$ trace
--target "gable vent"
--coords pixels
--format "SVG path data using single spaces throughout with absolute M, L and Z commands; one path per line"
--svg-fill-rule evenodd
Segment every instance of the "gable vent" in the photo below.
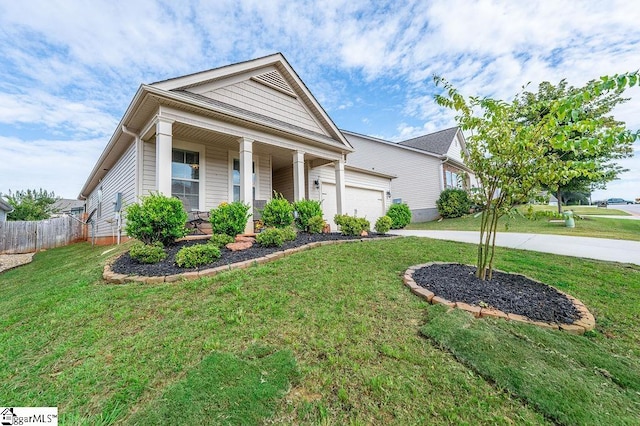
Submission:
M 293 97 L 297 97 L 295 93 L 282 76 L 278 71 L 274 70 L 269 72 L 258 75 L 252 77 L 253 80 L 259 82 L 288 95 Z

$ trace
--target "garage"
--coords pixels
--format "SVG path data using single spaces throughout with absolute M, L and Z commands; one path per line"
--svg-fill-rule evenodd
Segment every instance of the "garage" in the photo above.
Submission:
M 385 198 L 384 190 L 351 186 L 346 186 L 344 213 L 352 216 L 363 217 L 370 221 L 372 228 L 377 219 L 385 214 Z M 323 182 L 321 187 L 322 195 L 322 207 L 324 214 L 325 220 L 331 224 L 332 229 L 336 229 L 333 218 L 337 211 L 336 200 L 336 189 L 335 184 L 331 183 Z

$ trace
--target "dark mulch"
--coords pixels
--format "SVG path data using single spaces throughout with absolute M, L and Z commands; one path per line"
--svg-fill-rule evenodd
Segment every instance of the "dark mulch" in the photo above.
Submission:
M 286 242 L 282 247 L 263 247 L 256 243 L 250 249 L 233 252 L 223 247 L 221 251 L 221 257 L 215 262 L 196 268 L 180 268 L 175 263 L 175 254 L 183 247 L 198 244 L 206 244 L 208 240 L 182 241 L 166 248 L 167 258 L 161 262 L 154 264 L 143 264 L 133 259 L 126 253 L 117 259 L 111 266 L 112 271 L 120 274 L 146 276 L 163 276 L 218 267 L 266 256 L 268 254 L 302 246 L 314 242 L 334 240 L 349 240 L 365 238 L 376 238 L 388 236 L 373 233 L 368 237 L 359 237 L 344 236 L 338 233 L 312 234 L 300 232 L 295 241 Z
M 498 272 L 494 271 L 492 281 L 483 281 L 475 277 L 476 267 L 458 264 L 434 264 L 417 270 L 413 275 L 414 281 L 420 286 L 427 289 L 436 295 L 451 301 L 462 302 L 478 306 L 491 306 L 504 312 L 518 314 L 539 321 L 571 324 L 580 318 L 580 314 L 569 299 L 550 286 L 534 281 L 521 275 Z

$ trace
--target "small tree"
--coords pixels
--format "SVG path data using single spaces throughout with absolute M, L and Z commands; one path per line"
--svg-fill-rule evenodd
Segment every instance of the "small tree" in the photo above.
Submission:
M 43 189 L 35 190 L 28 189 L 25 191 L 17 191 L 13 193 L 9 190 L 9 194 L 4 196 L 9 204 L 13 207 L 13 211 L 7 215 L 7 219 L 13 221 L 36 221 L 50 218 L 56 211 L 53 205 L 61 197 L 57 197 L 53 191 L 49 192 Z
M 556 157 L 548 155 L 550 148 L 576 152 L 590 152 L 615 145 L 617 140 L 628 138 L 637 139 L 638 135 L 618 127 L 605 127 L 601 118 L 580 113 L 593 98 L 638 84 L 638 72 L 595 80 L 563 97 L 546 102 L 542 105 L 533 105 L 533 109 L 545 107 L 548 111 L 537 120 L 529 121 L 523 119 L 518 101 L 508 102 L 487 98 L 474 97 L 464 98 L 450 83 L 439 77 L 434 78 L 436 85 L 442 85 L 447 93 L 435 97 L 438 104 L 454 110 L 458 113 L 456 119 L 462 129 L 471 132 L 467 145 L 468 151 L 466 162 L 474 171 L 481 187 L 476 193 L 476 203 L 482 207 L 476 275 L 482 279 L 491 279 L 495 249 L 495 241 L 498 219 L 509 212 L 514 204 L 524 202 L 534 197 L 543 184 L 565 184 L 575 176 L 595 177 L 594 162 L 557 161 Z M 568 123 L 566 117 L 572 117 Z
M 125 229 L 128 236 L 135 238 L 146 244 L 151 244 L 156 242 L 160 242 L 165 246 L 171 244 L 177 239 L 185 236 L 188 232 L 185 226 L 188 216 L 183 207 L 182 203 L 179 199 L 165 196 L 160 194 L 152 194 L 142 198 L 142 202 L 129 205 L 126 209 L 126 224 Z

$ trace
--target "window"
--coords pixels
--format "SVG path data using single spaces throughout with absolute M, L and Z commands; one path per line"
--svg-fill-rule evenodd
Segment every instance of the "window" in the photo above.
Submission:
M 180 198 L 183 202 L 187 210 L 198 210 L 200 204 L 199 200 L 200 184 L 200 154 L 196 152 L 174 149 L 172 152 L 172 196 Z
M 232 176 L 233 196 L 233 201 L 240 201 L 240 163 L 239 159 L 235 158 L 233 160 Z M 252 176 L 253 194 L 253 198 L 255 201 L 256 183 L 255 162 L 252 162 Z
M 462 184 L 460 176 L 456 173 L 449 170 L 448 169 L 445 173 L 446 179 L 446 185 L 445 185 L 447 189 L 456 188 L 461 188 Z

